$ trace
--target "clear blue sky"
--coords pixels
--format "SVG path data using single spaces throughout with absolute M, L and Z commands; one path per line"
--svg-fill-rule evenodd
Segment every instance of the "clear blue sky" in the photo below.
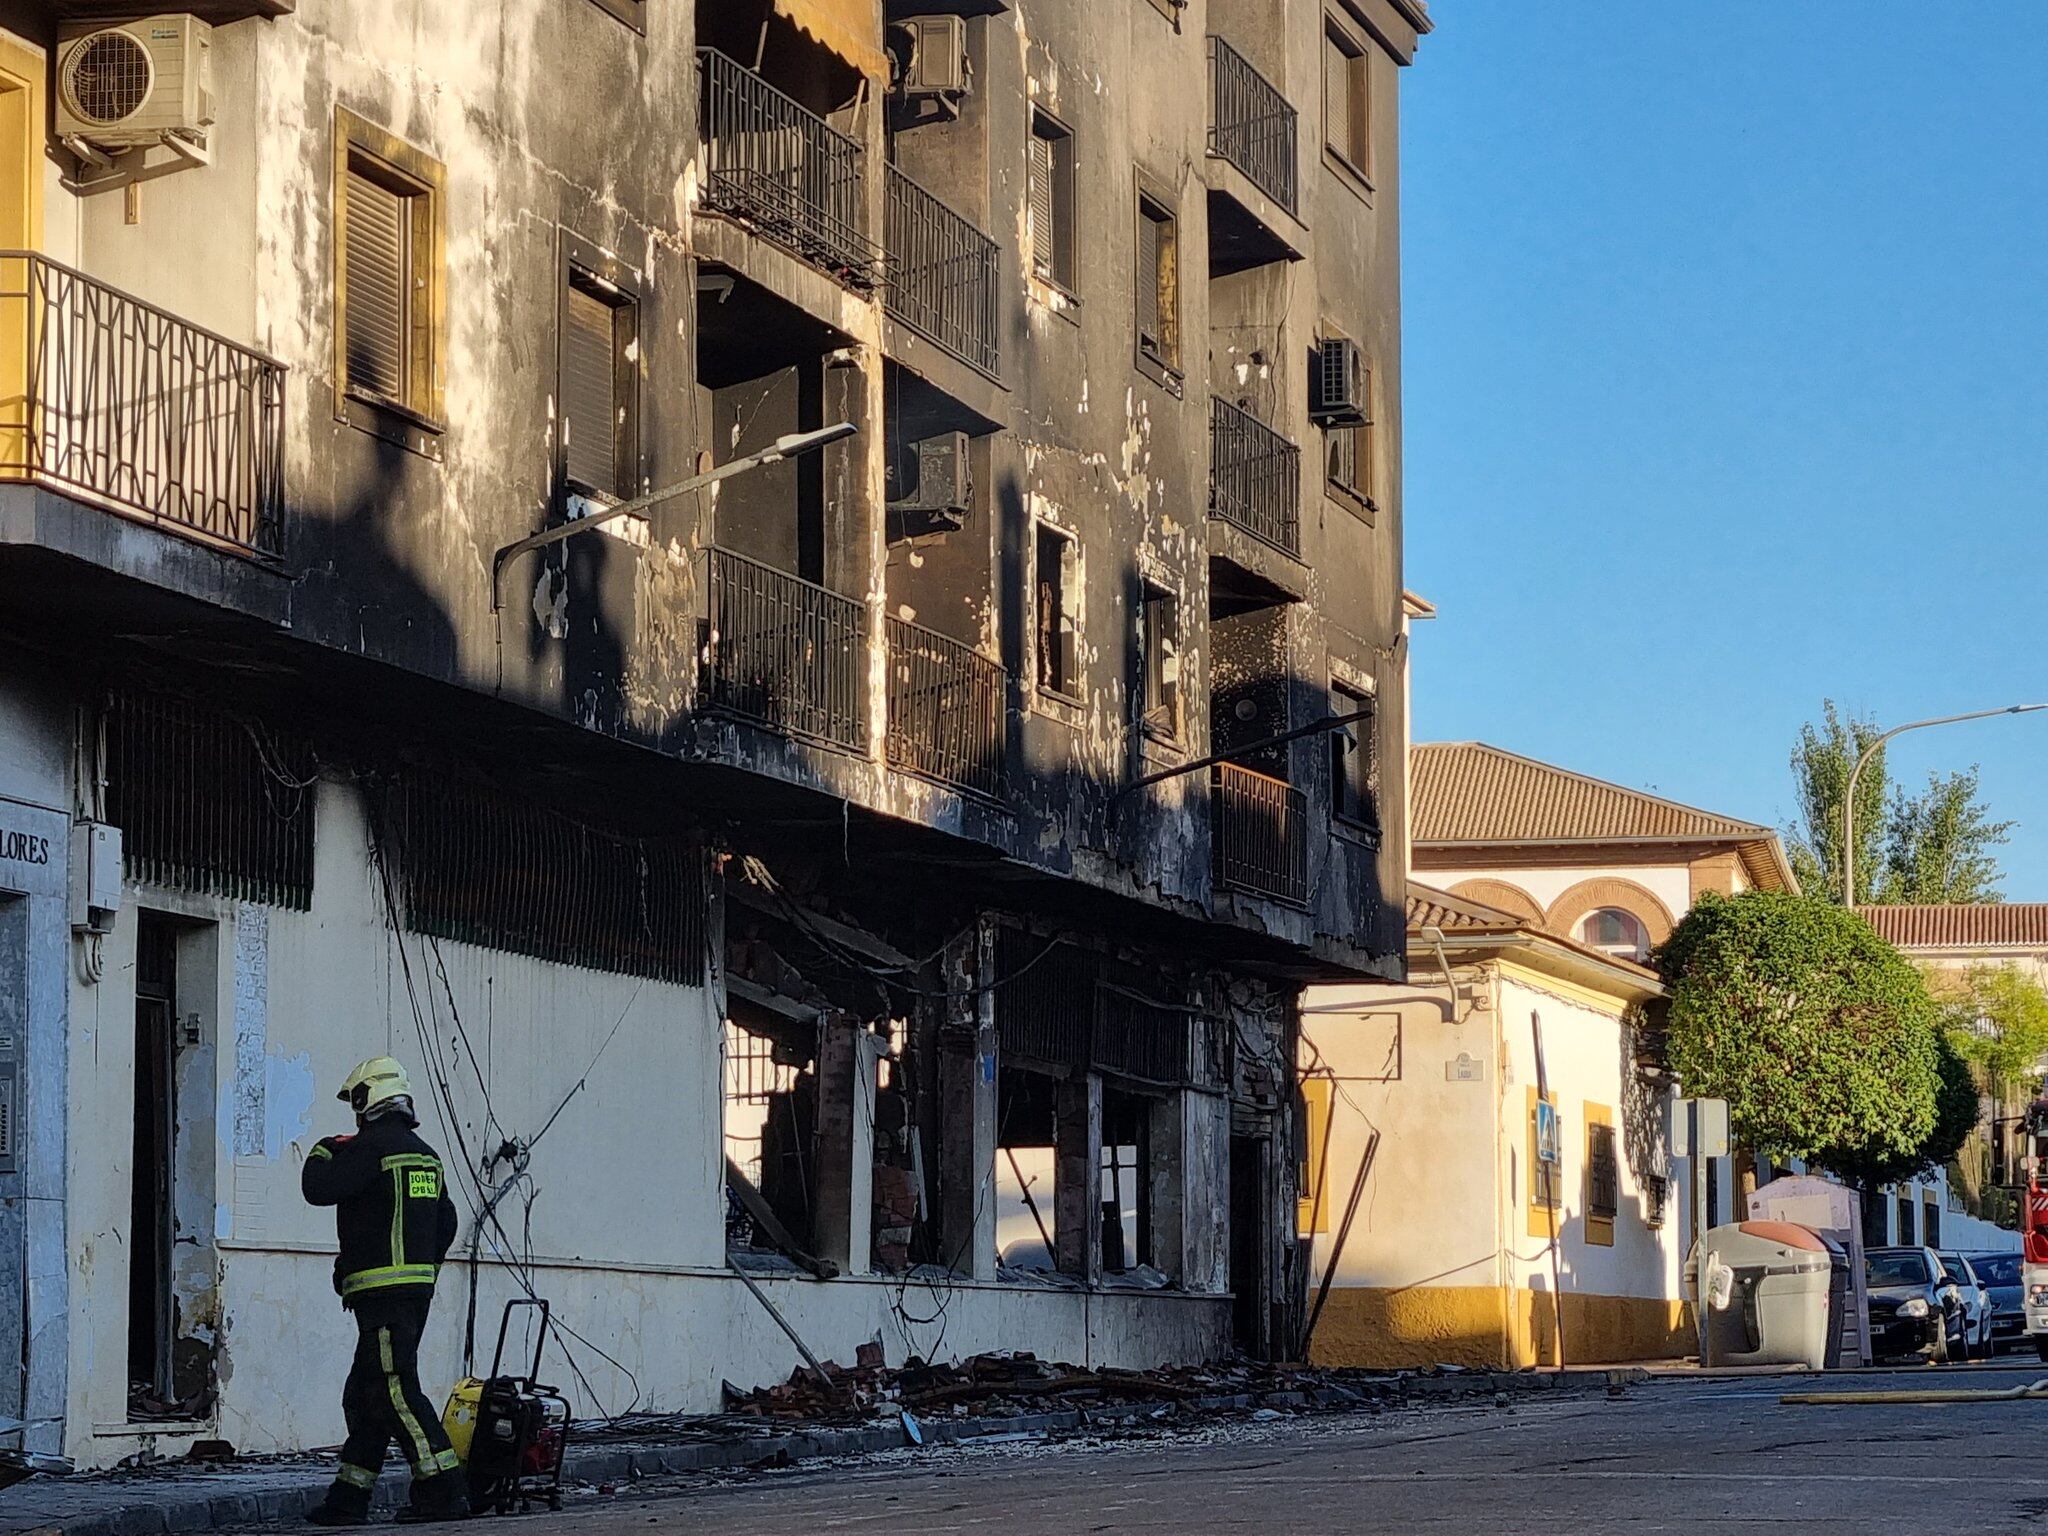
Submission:
M 1956 14 L 1885 0 L 1675 4 L 1442 0 L 1402 96 L 1407 582 L 1442 609 L 1413 639 L 1417 739 L 1477 739 L 1727 813 L 1780 825 L 1792 813 L 1789 746 L 1826 695 L 1889 722 L 2048 697 L 2048 89 L 2048 4 L 2010 0 Z M 2048 713 L 1915 733 L 1896 744 L 1895 776 L 1978 763 L 1993 811 L 2022 823 L 2002 855 L 2008 900 L 2048 900 Z

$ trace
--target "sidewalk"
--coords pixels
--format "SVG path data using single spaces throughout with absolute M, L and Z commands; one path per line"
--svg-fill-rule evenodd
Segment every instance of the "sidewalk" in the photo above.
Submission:
M 586 1485 L 621 1484 L 684 1473 L 786 1466 L 807 1461 L 867 1455 L 905 1447 L 1151 1423 L 1183 1425 L 1223 1415 L 1354 1411 L 1563 1390 L 1606 1390 L 1648 1381 L 1647 1371 L 1628 1369 L 1572 1371 L 1562 1381 L 1550 1374 L 1467 1372 L 1393 1375 L 1381 1381 L 1318 1389 L 1129 1402 L 1003 1417 L 910 1416 L 848 1428 L 773 1425 L 755 1434 L 734 1426 L 732 1415 L 701 1421 L 679 1420 L 673 1439 L 571 1444 L 563 1480 Z M 171 1463 L 130 1471 L 32 1480 L 0 1493 L 0 1532 L 37 1536 L 136 1536 L 224 1530 L 265 1522 L 297 1522 L 321 1496 L 331 1476 L 332 1458 L 310 1456 L 217 1465 Z M 375 1496 L 378 1508 L 394 1507 L 403 1496 L 404 1473 L 386 1473 Z

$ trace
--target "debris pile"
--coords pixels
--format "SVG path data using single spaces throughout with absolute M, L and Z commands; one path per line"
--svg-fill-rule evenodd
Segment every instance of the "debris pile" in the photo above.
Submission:
M 1352 1407 L 1466 1390 L 1491 1392 L 1496 1385 L 1489 1374 L 1446 1365 L 1430 1371 L 1385 1372 L 1239 1360 L 1145 1370 L 1091 1368 L 1046 1361 L 1024 1351 L 990 1352 L 953 1363 L 933 1364 L 913 1356 L 898 1368 L 885 1365 L 880 1344 L 863 1345 L 852 1368 L 824 1361 L 821 1375 L 802 1369 L 780 1384 L 747 1390 L 724 1384 L 729 1415 L 810 1424 L 856 1424 L 908 1414 L 918 1418 L 1005 1418 L 1083 1409 L 1162 1404 L 1184 1414 Z

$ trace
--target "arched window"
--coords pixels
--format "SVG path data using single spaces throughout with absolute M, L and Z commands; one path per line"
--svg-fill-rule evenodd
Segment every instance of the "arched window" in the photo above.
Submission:
M 1646 930 L 1640 920 L 1632 914 L 1620 908 L 1606 907 L 1593 910 L 1581 921 L 1579 939 L 1588 946 L 1619 957 L 1639 961 L 1647 957 L 1649 950 Z

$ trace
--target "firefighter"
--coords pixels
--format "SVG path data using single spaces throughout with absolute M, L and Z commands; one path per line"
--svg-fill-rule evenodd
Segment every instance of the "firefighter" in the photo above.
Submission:
M 397 1060 L 380 1056 L 357 1065 L 337 1095 L 356 1113 L 356 1134 L 324 1138 L 309 1152 L 302 1174 L 302 1191 L 310 1205 L 335 1207 L 340 1250 L 334 1269 L 335 1287 L 358 1329 L 358 1342 L 342 1396 L 347 1433 L 335 1482 L 307 1518 L 325 1526 L 365 1524 L 388 1444 L 395 1438 L 412 1470 L 411 1499 L 400 1520 L 450 1520 L 468 1515 L 466 1481 L 441 1422 L 419 1385 L 417 1355 L 440 1264 L 455 1238 L 457 1218 L 439 1155 L 419 1137 L 407 1073 Z

